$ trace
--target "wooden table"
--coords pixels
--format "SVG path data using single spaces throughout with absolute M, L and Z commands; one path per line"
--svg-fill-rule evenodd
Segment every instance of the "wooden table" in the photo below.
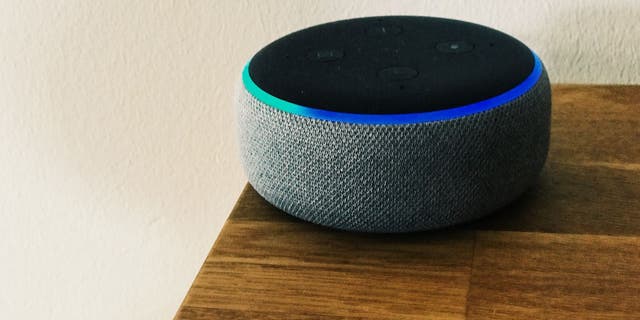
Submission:
M 249 185 L 244 190 L 178 312 L 175 319 L 463 319 L 619 319 L 640 318 L 640 86 L 596 86 L 560 85 L 554 87 L 552 137 L 548 161 L 537 184 L 513 204 L 480 221 L 440 231 L 396 235 L 362 234 L 337 231 L 310 224 L 288 216 L 267 203 Z

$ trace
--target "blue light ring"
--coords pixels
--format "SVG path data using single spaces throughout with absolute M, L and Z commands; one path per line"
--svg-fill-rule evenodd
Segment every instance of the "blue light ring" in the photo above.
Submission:
M 249 62 L 245 65 L 242 76 L 243 83 L 247 91 L 260 101 L 265 104 L 285 112 L 305 117 L 330 121 L 364 124 L 376 124 L 393 125 L 422 123 L 453 119 L 488 110 L 513 101 L 531 89 L 538 81 L 542 73 L 542 63 L 536 54 L 532 52 L 534 59 L 534 66 L 532 72 L 517 86 L 501 94 L 481 101 L 457 107 L 441 110 L 417 113 L 393 114 L 361 114 L 330 111 L 298 105 L 276 97 L 264 91 L 254 83 L 249 74 Z

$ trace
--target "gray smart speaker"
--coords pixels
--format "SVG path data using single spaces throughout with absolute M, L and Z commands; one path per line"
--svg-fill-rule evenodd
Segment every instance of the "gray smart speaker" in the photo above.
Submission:
M 548 77 L 540 59 L 521 42 L 501 32 L 472 23 L 431 17 L 391 16 L 354 19 L 322 24 L 287 35 L 263 48 L 247 64 L 242 75 L 242 89 L 237 103 L 241 156 L 249 182 L 262 197 L 284 212 L 310 222 L 341 229 L 370 232 L 406 232 L 439 228 L 478 218 L 492 212 L 510 202 L 532 184 L 543 166 L 548 151 L 551 103 Z

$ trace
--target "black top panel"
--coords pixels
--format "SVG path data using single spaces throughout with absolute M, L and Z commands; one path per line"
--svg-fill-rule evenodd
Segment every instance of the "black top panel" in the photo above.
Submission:
M 435 111 L 464 105 L 496 96 L 518 85 L 531 73 L 534 63 L 532 52 L 519 41 L 501 32 L 482 26 L 466 22 L 430 17 L 390 16 L 345 20 L 319 25 L 290 34 L 266 46 L 253 57 L 249 66 L 249 74 L 258 87 L 278 98 L 304 106 L 333 111 L 366 114 L 391 114 Z

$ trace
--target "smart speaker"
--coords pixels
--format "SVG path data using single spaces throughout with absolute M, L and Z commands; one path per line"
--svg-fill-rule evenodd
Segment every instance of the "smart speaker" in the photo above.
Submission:
M 551 100 L 548 77 L 540 59 L 521 42 L 503 33 L 477 24 L 441 18 L 409 16 L 386 16 L 344 20 L 311 27 L 288 35 L 273 42 L 255 54 L 243 70 L 241 90 L 237 105 L 241 158 L 250 183 L 263 198 L 286 213 L 311 222 L 340 229 L 369 232 L 406 232 L 439 228 L 478 218 L 503 206 L 521 194 L 537 177 L 545 161 L 549 144 Z

